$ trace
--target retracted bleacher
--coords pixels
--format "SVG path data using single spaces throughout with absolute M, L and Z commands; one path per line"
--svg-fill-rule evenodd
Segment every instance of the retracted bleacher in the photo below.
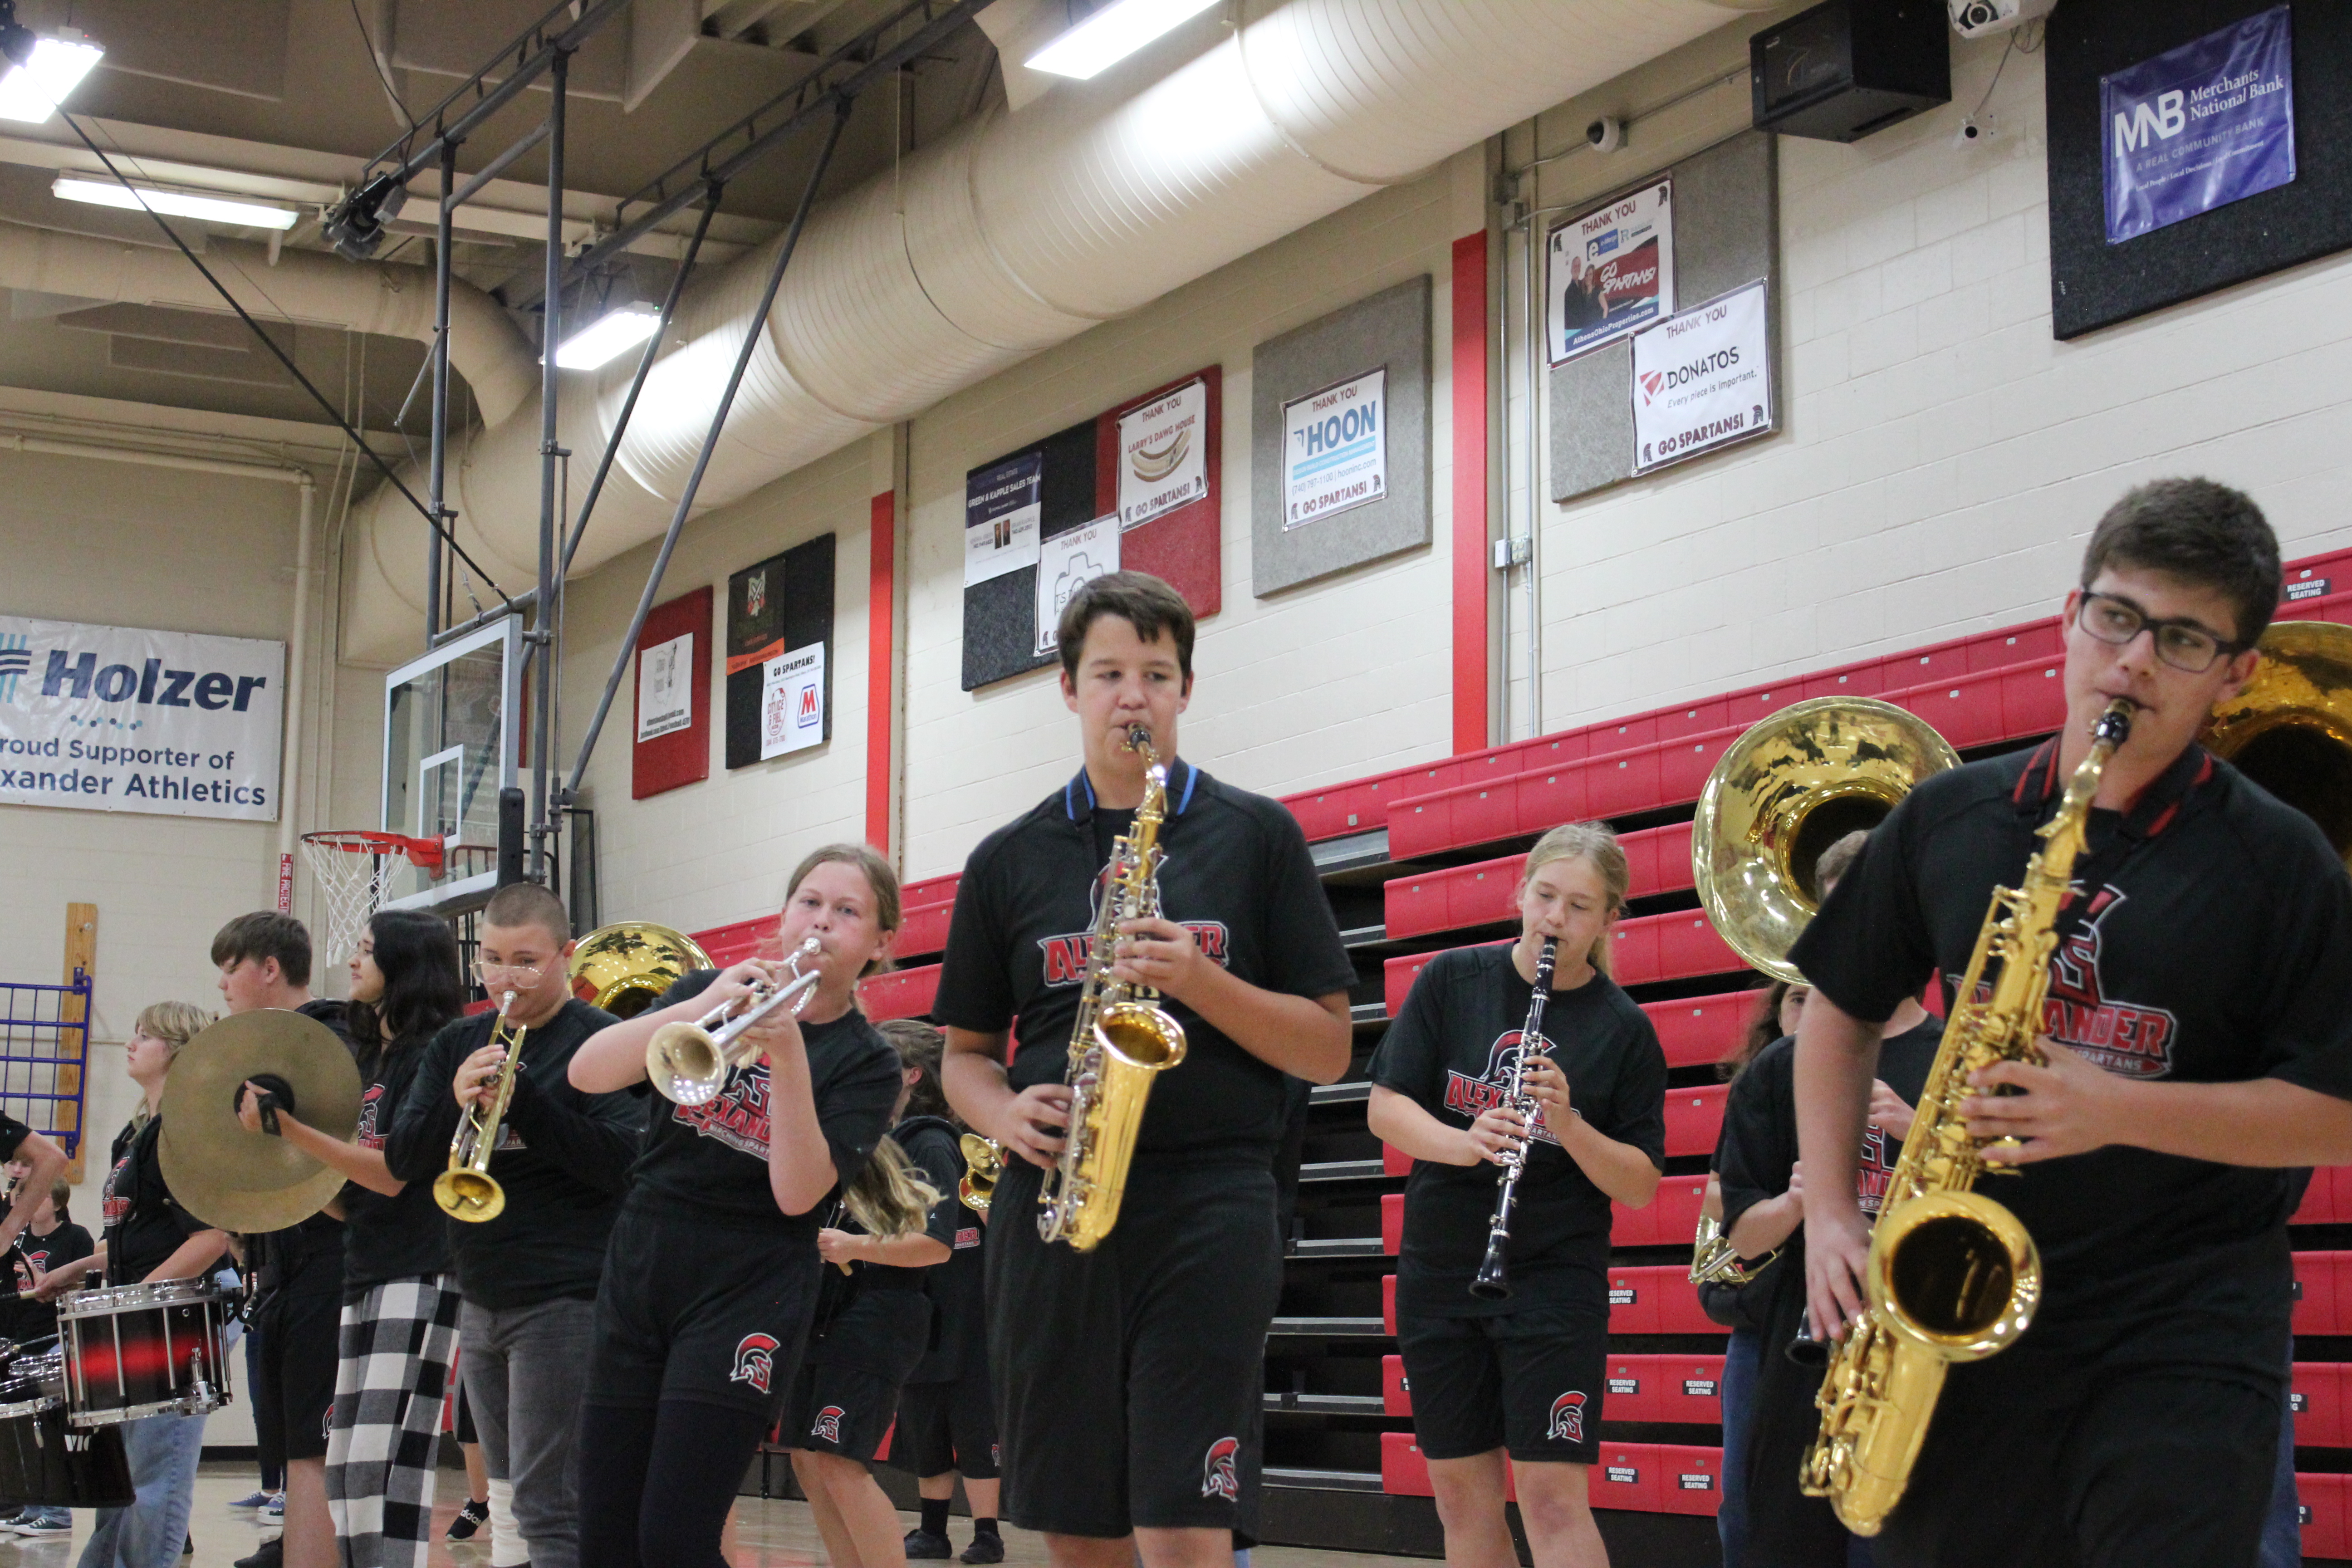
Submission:
M 1738 1046 L 1764 982 L 1721 941 L 1698 908 L 1690 868 L 1691 809 L 1716 759 L 1747 727 L 1796 700 L 1829 695 L 1874 696 L 1918 714 L 1970 760 L 2040 742 L 2063 720 L 2060 627 L 2053 617 L 1285 797 L 1306 832 L 1358 969 L 1355 1060 L 1348 1080 L 1314 1090 L 1284 1294 L 1266 1350 L 1266 1540 L 1437 1555 L 1442 1547 L 1394 1338 L 1394 1277 L 1406 1163 L 1365 1128 L 1366 1063 L 1420 968 L 1444 948 L 1507 938 L 1519 867 L 1536 837 L 1562 821 L 1608 819 L 1619 829 L 1632 865 L 1632 910 L 1617 928 L 1613 971 L 1654 1024 L 1669 1063 L 1667 1175 L 1651 1206 L 1615 1212 L 1610 1276 L 1612 1352 L 1592 1497 L 1618 1563 L 1714 1562 L 1712 1519 L 1720 1492 L 1720 1375 L 1726 1331 L 1705 1318 L 1686 1278 L 1692 1234 L 1726 1095 L 1713 1065 Z M 2352 1168 L 2320 1171 L 2294 1221 L 2299 1291 L 2294 1391 L 2306 1555 L 2352 1560 Z M 921 1016 L 931 1006 L 956 882 L 947 876 L 907 887 L 898 969 L 866 983 L 866 1011 L 877 1017 Z M 2352 592 L 2329 593 L 2334 576 L 2352 586 L 2352 551 L 2291 563 L 2281 617 L 2352 623 Z

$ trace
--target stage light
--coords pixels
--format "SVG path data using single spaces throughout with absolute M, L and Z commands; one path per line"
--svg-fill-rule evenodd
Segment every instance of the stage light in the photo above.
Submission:
M 392 174 L 379 175 L 324 215 L 322 228 L 335 251 L 354 262 L 369 259 L 382 243 L 387 224 L 397 216 L 407 198 L 406 184 L 396 183 Z
M 55 181 L 52 194 L 58 198 L 135 211 L 149 210 L 161 214 L 242 226 L 286 230 L 291 228 L 299 217 L 296 209 L 255 202 L 143 185 L 125 186 L 120 183 L 65 174 Z
M 1080 79 L 1090 78 L 1215 4 L 1217 0 L 1116 0 L 1065 33 L 1024 62 L 1029 68 Z
M 0 0 L 0 118 L 32 123 L 45 123 L 103 55 L 103 49 L 80 32 L 67 27 L 48 36 L 37 35 L 16 21 L 13 0 Z
M 561 369 L 594 370 L 652 335 L 658 325 L 661 314 L 653 306 L 634 302 L 614 309 L 567 337 L 556 352 L 556 363 Z

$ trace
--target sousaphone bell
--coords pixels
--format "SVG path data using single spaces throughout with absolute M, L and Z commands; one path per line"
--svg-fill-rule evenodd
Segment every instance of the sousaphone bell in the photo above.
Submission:
M 2251 682 L 2238 696 L 2215 706 L 2202 743 L 2275 796 L 2314 820 L 2348 868 L 2352 868 L 2352 628 L 2328 622 L 2273 622 L 2260 641 L 2261 661 Z

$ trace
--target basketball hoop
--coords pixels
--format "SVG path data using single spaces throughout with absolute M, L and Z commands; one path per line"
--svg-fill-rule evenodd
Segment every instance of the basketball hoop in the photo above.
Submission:
M 410 866 L 436 878 L 443 868 L 444 850 L 440 841 L 367 830 L 325 830 L 302 836 L 306 861 L 326 902 L 326 931 L 320 957 L 328 963 L 344 963 L 355 950 L 360 935 L 379 906 L 388 887 Z

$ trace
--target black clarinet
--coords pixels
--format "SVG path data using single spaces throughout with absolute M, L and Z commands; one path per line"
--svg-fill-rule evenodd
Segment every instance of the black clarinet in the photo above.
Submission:
M 1486 1255 L 1469 1291 L 1484 1300 L 1501 1300 L 1511 1296 L 1507 1254 L 1517 1187 L 1528 1159 L 1529 1137 L 1522 1137 L 1515 1147 L 1507 1149 L 1500 1159 L 1499 1188 Z M 1529 1057 L 1539 1053 L 1543 1020 L 1550 988 L 1558 939 L 1545 937 L 1537 962 L 1528 1013 L 1522 1027 L 1518 1056 L 1507 1103 L 1531 1125 L 1537 1113 L 1526 1091 L 1525 1081 Z

